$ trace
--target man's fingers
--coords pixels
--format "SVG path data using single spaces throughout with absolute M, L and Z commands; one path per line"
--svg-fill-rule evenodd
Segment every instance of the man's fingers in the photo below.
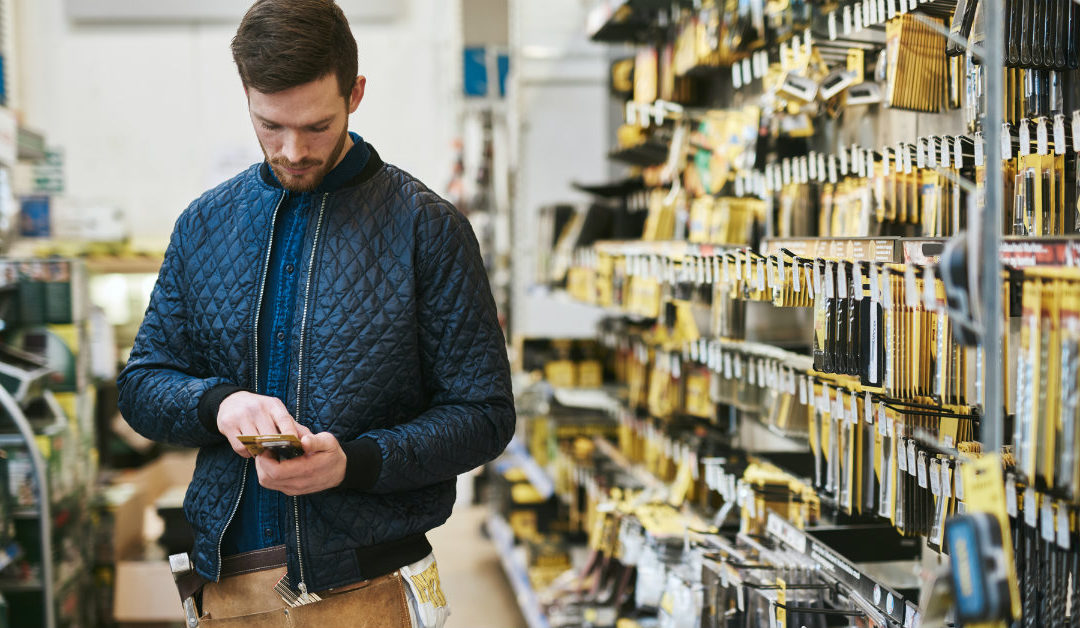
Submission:
M 303 437 L 301 442 L 306 453 L 313 453 L 333 450 L 339 445 L 337 440 L 330 432 L 324 432 L 317 434 L 310 434 Z
M 297 436 L 302 440 L 304 437 L 312 435 L 313 433 L 308 427 L 302 424 L 296 423 L 297 431 Z

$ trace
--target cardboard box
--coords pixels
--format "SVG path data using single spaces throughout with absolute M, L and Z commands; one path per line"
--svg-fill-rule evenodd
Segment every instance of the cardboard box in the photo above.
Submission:
M 113 602 L 113 614 L 115 621 L 124 626 L 147 628 L 151 625 L 184 622 L 184 615 L 167 560 L 144 560 L 144 549 L 147 544 L 145 522 L 148 509 L 153 510 L 157 499 L 170 488 L 189 485 L 194 469 L 195 453 L 167 453 L 144 468 L 120 476 L 115 483 L 128 484 L 133 487 L 129 496 L 113 508 L 114 517 L 113 544 L 115 555 L 115 584 Z

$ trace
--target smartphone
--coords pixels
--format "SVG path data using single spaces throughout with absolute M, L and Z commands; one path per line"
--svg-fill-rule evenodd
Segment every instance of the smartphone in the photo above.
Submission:
M 263 435 L 238 435 L 238 439 L 254 457 L 260 455 L 265 451 L 271 451 L 278 460 L 285 460 L 302 456 L 304 452 L 300 441 L 296 436 L 289 434 L 267 434 Z

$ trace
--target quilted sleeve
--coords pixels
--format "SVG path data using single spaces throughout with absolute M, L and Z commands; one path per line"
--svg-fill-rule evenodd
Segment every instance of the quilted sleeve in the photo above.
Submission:
M 198 416 L 199 401 L 208 390 L 228 382 L 221 378 L 202 377 L 195 370 L 189 333 L 189 315 L 183 293 L 184 276 L 181 225 L 178 221 L 169 244 L 148 308 L 134 343 L 129 360 L 117 380 L 119 395 L 118 405 L 123 416 L 136 431 L 149 439 L 179 446 L 200 447 L 221 443 L 225 437 L 203 425 Z
M 424 379 L 430 401 L 429 409 L 410 422 L 392 428 L 368 432 L 359 441 L 375 453 L 370 441 L 377 443 L 379 459 L 370 466 L 373 484 L 367 490 L 379 493 L 404 491 L 451 479 L 494 458 L 503 451 L 515 431 L 515 415 L 505 343 L 476 239 L 468 220 L 440 200 L 438 213 L 418 226 L 417 276 L 419 341 Z

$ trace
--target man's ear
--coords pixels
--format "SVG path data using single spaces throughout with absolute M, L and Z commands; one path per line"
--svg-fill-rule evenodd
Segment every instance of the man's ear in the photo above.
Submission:
M 356 111 L 364 96 L 366 87 L 366 77 L 361 75 L 356 78 L 350 94 L 348 110 L 350 114 Z

